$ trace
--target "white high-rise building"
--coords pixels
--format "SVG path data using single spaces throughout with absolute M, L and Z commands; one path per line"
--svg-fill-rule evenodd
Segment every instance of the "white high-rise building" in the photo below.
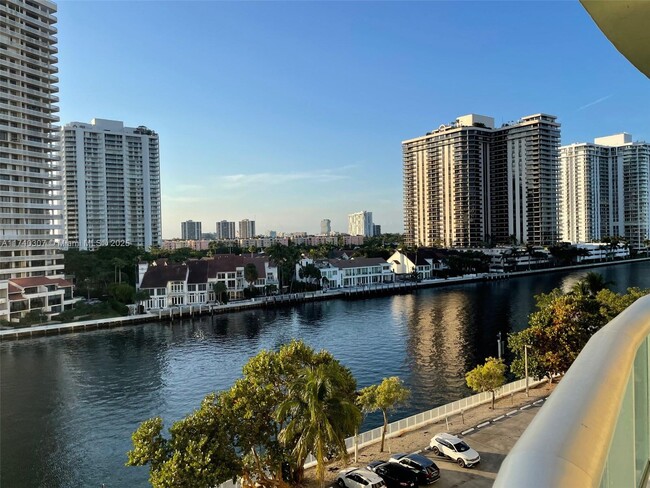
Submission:
M 350 235 L 357 236 L 372 237 L 374 229 L 373 224 L 372 212 L 366 211 L 362 211 L 348 215 L 348 232 Z
M 10 297 L 0 300 L 0 319 L 19 318 L 29 310 L 40 309 L 47 313 L 63 309 L 60 297 L 55 300 L 50 291 L 58 286 L 48 280 L 63 277 L 63 257 L 61 251 L 63 224 L 60 165 L 58 154 L 58 119 L 57 74 L 56 4 L 46 0 L 3 0 L 0 9 L 0 111 L 0 299 L 6 290 L 15 287 L 25 292 L 21 297 Z M 28 291 L 38 289 L 39 296 L 30 299 Z
M 182 240 L 200 240 L 202 233 L 202 223 L 189 220 L 181 223 L 181 236 Z
M 224 220 L 216 223 L 216 240 L 230 240 L 236 238 L 235 226 L 235 222 L 231 222 Z
M 320 231 L 321 235 L 330 235 L 331 233 L 331 220 L 329 219 L 322 219 L 320 227 L 321 227 Z
M 64 125 L 62 153 L 64 171 L 65 233 L 70 246 L 91 250 L 103 245 L 119 245 L 130 244 L 145 248 L 162 244 L 161 213 L 159 138 L 155 132 L 143 126 L 135 128 L 124 127 L 123 122 L 103 119 L 94 119 L 89 123 L 74 122 Z
M 546 245 L 556 243 L 558 236 L 558 180 L 560 127 L 553 115 L 535 114 L 495 128 L 493 118 L 470 113 L 423 136 L 403 142 L 404 183 L 404 224 L 407 244 L 413 246 L 473 247 L 486 243 L 498 244 L 523 243 Z
M 256 236 L 255 226 L 255 222 L 248 219 L 244 219 L 239 222 L 239 239 L 248 239 L 252 238 Z
M 646 247 L 644 243 L 650 236 L 650 144 L 640 142 L 634 143 L 630 134 L 623 133 L 595 139 L 594 143 L 579 143 L 561 147 L 560 224 L 562 240 L 573 243 L 599 242 L 608 237 L 623 237 L 634 248 Z

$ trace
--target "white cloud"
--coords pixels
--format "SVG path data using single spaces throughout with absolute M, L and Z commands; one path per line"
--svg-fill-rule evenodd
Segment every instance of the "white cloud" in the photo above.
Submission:
M 286 173 L 278 173 L 264 172 L 258 173 L 225 175 L 214 178 L 216 184 L 228 189 L 241 189 L 247 187 L 252 187 L 259 188 L 259 184 L 270 185 L 280 185 L 303 181 L 309 181 L 317 183 L 324 183 L 349 179 L 348 175 L 342 174 L 342 172 L 353 167 L 347 166 L 338 170 L 322 170 L 298 172 Z

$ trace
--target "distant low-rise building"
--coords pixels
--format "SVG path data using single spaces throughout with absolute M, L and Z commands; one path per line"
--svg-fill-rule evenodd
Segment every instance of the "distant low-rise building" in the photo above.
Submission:
M 162 244 L 162 249 L 174 250 L 186 248 L 189 248 L 196 251 L 206 250 L 209 249 L 209 245 L 210 241 L 205 239 L 195 240 L 191 240 L 173 239 L 171 240 L 164 240 Z

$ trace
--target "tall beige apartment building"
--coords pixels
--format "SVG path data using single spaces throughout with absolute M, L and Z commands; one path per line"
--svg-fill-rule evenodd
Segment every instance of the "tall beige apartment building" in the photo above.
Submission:
M 63 263 L 60 248 L 63 228 L 61 182 L 59 159 L 56 153 L 58 146 L 58 119 L 57 74 L 56 4 L 46 0 L 4 0 L 0 5 L 0 261 L 0 320 L 22 316 L 31 309 L 55 310 L 62 308 L 62 293 L 55 293 L 59 285 L 49 280 L 63 277 Z M 39 296 L 26 297 L 31 292 Z
M 403 142 L 404 194 L 404 222 L 407 244 L 413 246 L 474 247 L 488 242 L 493 244 L 526 243 L 534 245 L 549 245 L 558 240 L 558 181 L 560 126 L 553 115 L 535 114 L 495 129 L 494 118 L 470 113 L 423 136 Z
M 650 238 L 650 144 L 642 142 L 633 142 L 630 134 L 622 133 L 594 139 L 594 143 L 577 143 L 561 147 L 560 224 L 562 240 L 573 243 L 598 242 L 605 238 L 614 236 L 623 237 L 635 248 L 645 247 L 645 241 Z

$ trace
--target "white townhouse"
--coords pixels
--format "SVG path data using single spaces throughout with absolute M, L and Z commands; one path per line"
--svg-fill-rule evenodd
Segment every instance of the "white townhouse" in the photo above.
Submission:
M 184 263 L 169 263 L 165 260 L 159 260 L 151 264 L 143 263 L 139 264 L 139 289 L 149 291 L 150 299 L 144 303 L 145 309 L 158 309 L 186 305 L 198 305 L 217 300 L 212 287 L 219 282 L 225 284 L 229 299 L 241 299 L 244 295 L 244 289 L 252 285 L 245 280 L 245 267 L 249 264 L 255 265 L 258 277 L 253 286 L 260 289 L 270 285 L 278 286 L 278 276 L 277 267 L 271 265 L 266 257 L 250 257 L 230 255 L 222 255 L 210 259 L 190 260 Z
M 447 268 L 442 259 L 442 255 L 433 249 L 427 248 L 418 248 L 417 251 L 403 251 L 397 250 L 388 260 L 392 271 L 397 275 L 411 275 L 416 270 L 420 279 L 430 279 L 434 277 L 434 271 L 438 271 Z
M 327 279 L 326 283 L 329 288 L 342 288 L 355 287 L 374 284 L 391 283 L 395 282 L 395 276 L 391 269 L 390 264 L 382 258 L 362 258 L 340 259 L 334 259 L 314 260 L 307 258 L 303 259 L 296 267 L 296 274 L 299 280 L 307 281 L 299 277 L 299 268 L 308 264 L 314 264 L 321 272 L 321 277 Z
M 395 275 L 391 269 L 390 263 L 381 258 L 353 258 L 348 260 L 339 260 L 335 262 L 330 261 L 332 265 L 338 267 L 340 271 L 339 274 L 340 281 L 343 288 L 385 283 L 393 283 L 395 280 Z

